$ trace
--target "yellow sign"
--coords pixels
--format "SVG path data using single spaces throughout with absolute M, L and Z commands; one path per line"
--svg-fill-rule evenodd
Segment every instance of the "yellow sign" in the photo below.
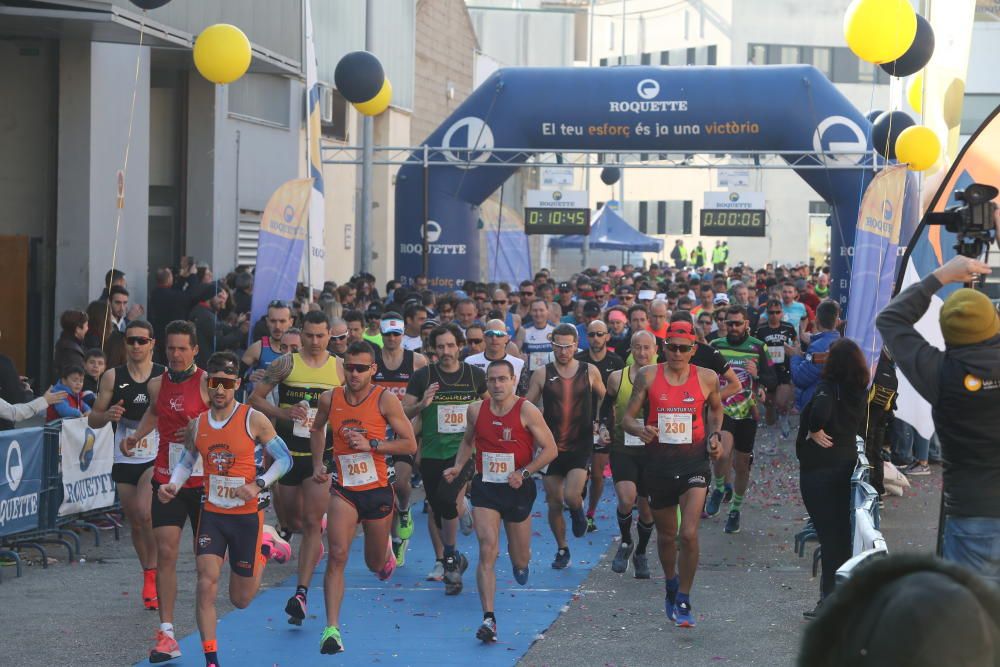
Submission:
M 889 240 L 893 244 L 898 244 L 903 214 L 903 205 L 906 181 L 906 166 L 896 165 L 885 168 L 874 177 L 865 191 L 859 214 L 858 230 L 869 232 Z
M 312 188 L 312 178 L 288 180 L 276 190 L 269 200 L 263 213 L 261 223 L 261 232 L 267 232 L 287 239 L 298 240 L 304 240 L 307 235 L 308 206 Z

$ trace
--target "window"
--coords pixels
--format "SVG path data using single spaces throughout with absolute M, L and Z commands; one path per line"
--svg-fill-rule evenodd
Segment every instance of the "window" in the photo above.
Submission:
M 683 222 L 682 233 L 689 236 L 692 232 L 692 214 L 693 208 L 692 201 L 688 200 L 682 202 L 682 218 Z
M 229 114 L 235 116 L 287 128 L 290 122 L 290 79 L 275 75 L 255 73 L 248 73 L 227 86 Z
M 960 129 L 960 135 L 970 135 L 976 131 L 989 114 L 1000 104 L 1000 94 L 965 94 Z
M 686 58 L 686 65 L 693 65 L 697 64 L 697 49 L 692 47 L 687 49 Z
M 641 59 L 640 64 L 645 65 L 651 65 L 651 58 L 652 54 L 648 53 L 641 54 Z
M 607 67 L 608 65 L 608 58 L 601 58 L 599 61 L 599 66 L 602 67 Z
M 875 77 L 875 65 L 869 62 L 858 59 L 858 81 L 870 83 L 874 81 Z
M 660 65 L 669 65 L 670 61 L 669 55 L 669 51 L 660 51 Z
M 832 49 L 828 47 L 812 47 L 810 63 L 818 69 L 828 77 L 832 79 Z
M 711 45 L 707 47 L 707 65 L 712 66 L 717 65 L 717 45 Z
M 648 211 L 648 202 L 644 201 L 640 201 L 638 204 L 639 209 L 638 222 L 638 228 L 641 233 L 647 233 L 648 229 L 647 213 Z
M 657 234 L 664 235 L 667 233 L 667 202 L 663 201 L 659 201 L 657 204 Z
M 323 87 L 321 91 L 321 133 L 323 137 L 343 142 L 348 142 L 348 130 L 349 108 L 346 99 L 335 89 Z
M 748 60 L 749 64 L 758 65 L 767 65 L 767 49 L 766 45 L 756 44 L 750 44 L 748 47 Z
M 778 64 L 797 64 L 801 62 L 800 47 L 794 46 L 781 46 L 779 52 L 779 59 Z
M 831 206 L 825 201 L 809 201 L 809 215 L 829 215 L 833 212 Z

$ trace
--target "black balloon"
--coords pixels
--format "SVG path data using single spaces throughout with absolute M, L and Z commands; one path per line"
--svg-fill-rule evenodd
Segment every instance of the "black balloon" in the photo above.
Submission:
M 349 102 L 357 104 L 369 101 L 379 93 L 385 80 L 385 73 L 382 65 L 375 55 L 366 51 L 355 51 L 345 55 L 337 64 L 334 75 L 334 80 L 336 88 Z
M 136 6 L 144 10 L 150 10 L 158 8 L 167 4 L 172 0 L 129 0 Z
M 896 77 L 904 77 L 909 76 L 923 69 L 933 55 L 935 44 L 935 39 L 933 30 L 928 21 L 921 16 L 917 14 L 917 30 L 913 42 L 907 51 L 897 60 L 881 64 L 880 67 L 887 73 Z
M 601 172 L 600 177 L 603 183 L 607 185 L 613 185 L 619 181 L 621 176 L 621 170 L 616 167 L 604 167 Z
M 895 146 L 898 136 L 907 128 L 915 125 L 915 121 L 905 111 L 892 111 L 883 113 L 873 122 L 872 137 L 872 143 L 875 149 L 884 157 L 891 159 L 896 159 Z
M 870 112 L 865 116 L 870 123 L 874 123 L 878 116 L 882 114 L 883 110 L 876 109 Z

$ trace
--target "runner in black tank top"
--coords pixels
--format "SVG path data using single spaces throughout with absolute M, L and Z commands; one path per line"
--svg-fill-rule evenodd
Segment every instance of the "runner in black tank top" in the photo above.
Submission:
M 583 490 L 587 480 L 587 468 L 593 447 L 596 417 L 593 406 L 600 405 L 604 398 L 605 389 L 599 370 L 591 364 L 573 358 L 577 351 L 578 335 L 576 328 L 570 324 L 561 324 L 553 330 L 552 338 L 554 361 L 534 371 L 529 382 L 526 400 L 533 403 L 542 402 L 545 422 L 553 433 L 560 454 L 547 467 L 544 480 L 549 522 L 559 548 L 551 567 L 558 569 L 566 568 L 570 561 L 563 510 L 564 504 L 570 509 L 574 537 L 583 537 L 587 532 L 587 522 L 583 507 Z
M 152 471 L 157 451 L 157 434 L 155 430 L 137 444 L 130 457 L 121 450 L 122 441 L 134 432 L 150 404 L 148 381 L 163 374 L 166 367 L 151 362 L 155 345 L 152 326 L 145 321 L 135 320 L 126 327 L 125 338 L 128 363 L 109 369 L 100 379 L 98 393 L 94 408 L 88 416 L 88 425 L 94 429 L 102 428 L 110 422 L 115 433 L 114 460 L 111 472 L 124 514 L 130 525 L 130 536 L 143 573 L 142 599 L 146 609 L 156 610 L 159 604 L 156 587 L 157 548 L 150 516 L 152 501 Z

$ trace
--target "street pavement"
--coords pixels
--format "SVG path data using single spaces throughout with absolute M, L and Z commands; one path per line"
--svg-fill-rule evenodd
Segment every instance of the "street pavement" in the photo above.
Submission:
M 793 441 L 779 442 L 775 455 L 758 454 L 754 466 L 755 480 L 744 504 L 742 533 L 726 536 L 722 529 L 727 508 L 701 526 L 701 561 L 691 597 L 699 624 L 693 629 L 678 629 L 667 623 L 663 609 L 663 575 L 655 555 L 655 534 L 648 551 L 654 579 L 643 581 L 610 572 L 610 561 L 618 545 L 613 501 L 607 492 L 598 511 L 599 530 L 582 538 L 593 547 L 608 544 L 597 564 L 574 562 L 572 568 L 592 568 L 575 593 L 568 594 L 564 610 L 523 656 L 510 655 L 510 665 L 584 665 L 624 667 L 672 664 L 699 665 L 793 665 L 805 623 L 802 612 L 813 607 L 818 595 L 818 581 L 811 577 L 812 542 L 801 560 L 793 550 L 793 536 L 801 527 L 805 513 L 799 493 Z M 15 579 L 13 567 L 4 567 L 0 595 L 0 665 L 64 664 L 105 666 L 134 664 L 147 656 L 158 622 L 156 613 L 141 610 L 140 570 L 126 533 L 118 543 L 104 530 L 101 547 L 93 547 L 93 536 L 82 535 L 86 562 L 66 564 L 65 550 L 50 550 L 62 560 L 45 570 L 38 565 L 27 567 L 23 578 Z M 891 552 L 932 552 L 935 546 L 940 492 L 940 468 L 932 465 L 932 476 L 915 478 L 906 498 L 887 497 L 881 526 Z M 193 607 L 195 574 L 192 552 L 182 549 L 178 571 L 179 593 L 175 625 L 180 637 L 196 632 Z M 282 566 L 270 565 L 265 572 L 264 588 L 276 588 L 294 574 L 294 561 Z M 221 581 L 218 603 L 220 617 L 229 611 L 226 574 Z M 757 447 L 776 445 L 776 428 L 761 430 Z M 406 645 L 389 648 L 394 664 L 406 664 Z M 318 655 L 308 664 L 352 664 L 348 656 L 321 659 Z M 260 665 L 305 664 L 262 655 Z M 464 595 L 475 596 L 471 570 Z M 535 532 L 549 533 L 543 519 L 536 519 Z M 322 605 L 318 589 L 309 596 L 313 606 Z M 448 646 L 442 646 L 441 664 L 457 664 L 448 661 Z M 474 549 L 474 541 L 465 537 L 465 549 Z M 283 624 L 283 616 L 276 612 L 274 622 Z M 461 632 L 455 642 L 470 640 Z M 547 562 L 552 554 L 536 554 Z M 404 641 L 421 642 L 420 636 Z M 348 567 L 363 567 L 354 561 Z

